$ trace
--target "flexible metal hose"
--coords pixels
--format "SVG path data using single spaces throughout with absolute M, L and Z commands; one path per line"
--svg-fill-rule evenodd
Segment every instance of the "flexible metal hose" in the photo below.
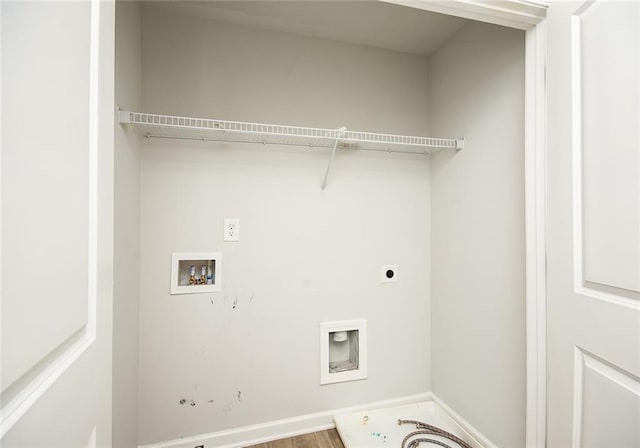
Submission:
M 404 438 L 402 442 L 401 448 L 405 448 L 405 445 L 410 438 L 419 435 L 435 435 L 446 438 L 458 444 L 462 448 L 473 448 L 468 443 L 453 434 L 438 427 L 422 422 L 415 420 L 408 420 L 398 419 L 398 425 L 409 424 L 415 424 L 418 430 L 411 433 Z M 451 448 L 450 446 L 442 442 L 431 439 L 426 439 L 422 438 L 420 439 L 416 439 L 410 443 L 406 448 L 415 448 L 421 441 L 433 443 L 447 448 Z
M 406 446 L 406 448 L 416 448 L 422 442 L 426 442 L 431 443 L 442 446 L 445 448 L 452 448 L 451 446 L 441 441 L 429 438 L 422 437 L 422 438 L 411 440 Z M 416 431 L 409 434 L 403 439 L 401 446 L 403 448 L 405 448 L 405 445 L 409 439 L 418 435 L 436 435 L 432 432 L 427 430 L 419 430 L 421 431 Z
M 433 443 L 431 444 L 439 445 L 445 448 L 452 448 L 451 446 L 446 444 L 446 443 L 433 439 L 427 438 L 420 438 L 412 440 L 408 445 L 407 448 L 417 448 L 420 443 L 422 442 Z

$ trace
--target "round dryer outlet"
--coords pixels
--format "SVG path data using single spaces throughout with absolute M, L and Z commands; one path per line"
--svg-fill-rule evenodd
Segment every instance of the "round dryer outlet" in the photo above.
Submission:
M 381 269 L 381 283 L 394 283 L 398 281 L 398 265 L 383 265 Z

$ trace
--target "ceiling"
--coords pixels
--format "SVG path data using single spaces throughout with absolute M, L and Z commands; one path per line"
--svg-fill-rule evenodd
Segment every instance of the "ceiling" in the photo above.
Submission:
M 175 1 L 144 2 L 145 6 L 187 15 L 192 15 L 229 23 L 307 36 L 381 48 L 389 50 L 425 56 L 429 56 L 460 29 L 468 20 L 460 18 L 378 1 L 321 1 L 299 0 L 293 1 Z

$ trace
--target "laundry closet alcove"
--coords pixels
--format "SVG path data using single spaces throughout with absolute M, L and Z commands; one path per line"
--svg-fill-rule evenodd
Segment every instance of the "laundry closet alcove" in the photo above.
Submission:
M 492 445 L 525 446 L 525 397 L 524 32 L 508 28 L 381 2 L 117 2 L 116 7 L 116 103 L 122 115 L 116 129 L 115 245 L 113 446 L 225 446 L 270 436 L 269 425 L 278 421 L 291 432 L 323 426 L 334 412 L 381 403 L 397 405 L 437 399 L 472 424 Z M 320 385 L 320 322 L 366 319 L 368 362 L 366 379 Z M 222 291 L 171 296 L 171 253 L 221 253 Z M 320 129 L 319 142 L 267 139 L 293 129 Z M 368 142 L 364 134 L 441 139 L 416 148 L 402 140 Z M 278 131 L 245 132 L 228 132 L 232 123 L 281 125 Z M 225 241 L 225 220 L 234 217 L 240 225 L 239 241 Z M 381 282 L 381 266 L 397 267 L 397 282 Z

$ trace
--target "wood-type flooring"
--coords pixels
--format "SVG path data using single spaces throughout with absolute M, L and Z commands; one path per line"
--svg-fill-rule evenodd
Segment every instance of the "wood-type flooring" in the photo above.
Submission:
M 330 430 L 322 431 L 279 440 L 252 446 L 247 448 L 345 448 L 338 434 L 337 430 L 331 428 Z

